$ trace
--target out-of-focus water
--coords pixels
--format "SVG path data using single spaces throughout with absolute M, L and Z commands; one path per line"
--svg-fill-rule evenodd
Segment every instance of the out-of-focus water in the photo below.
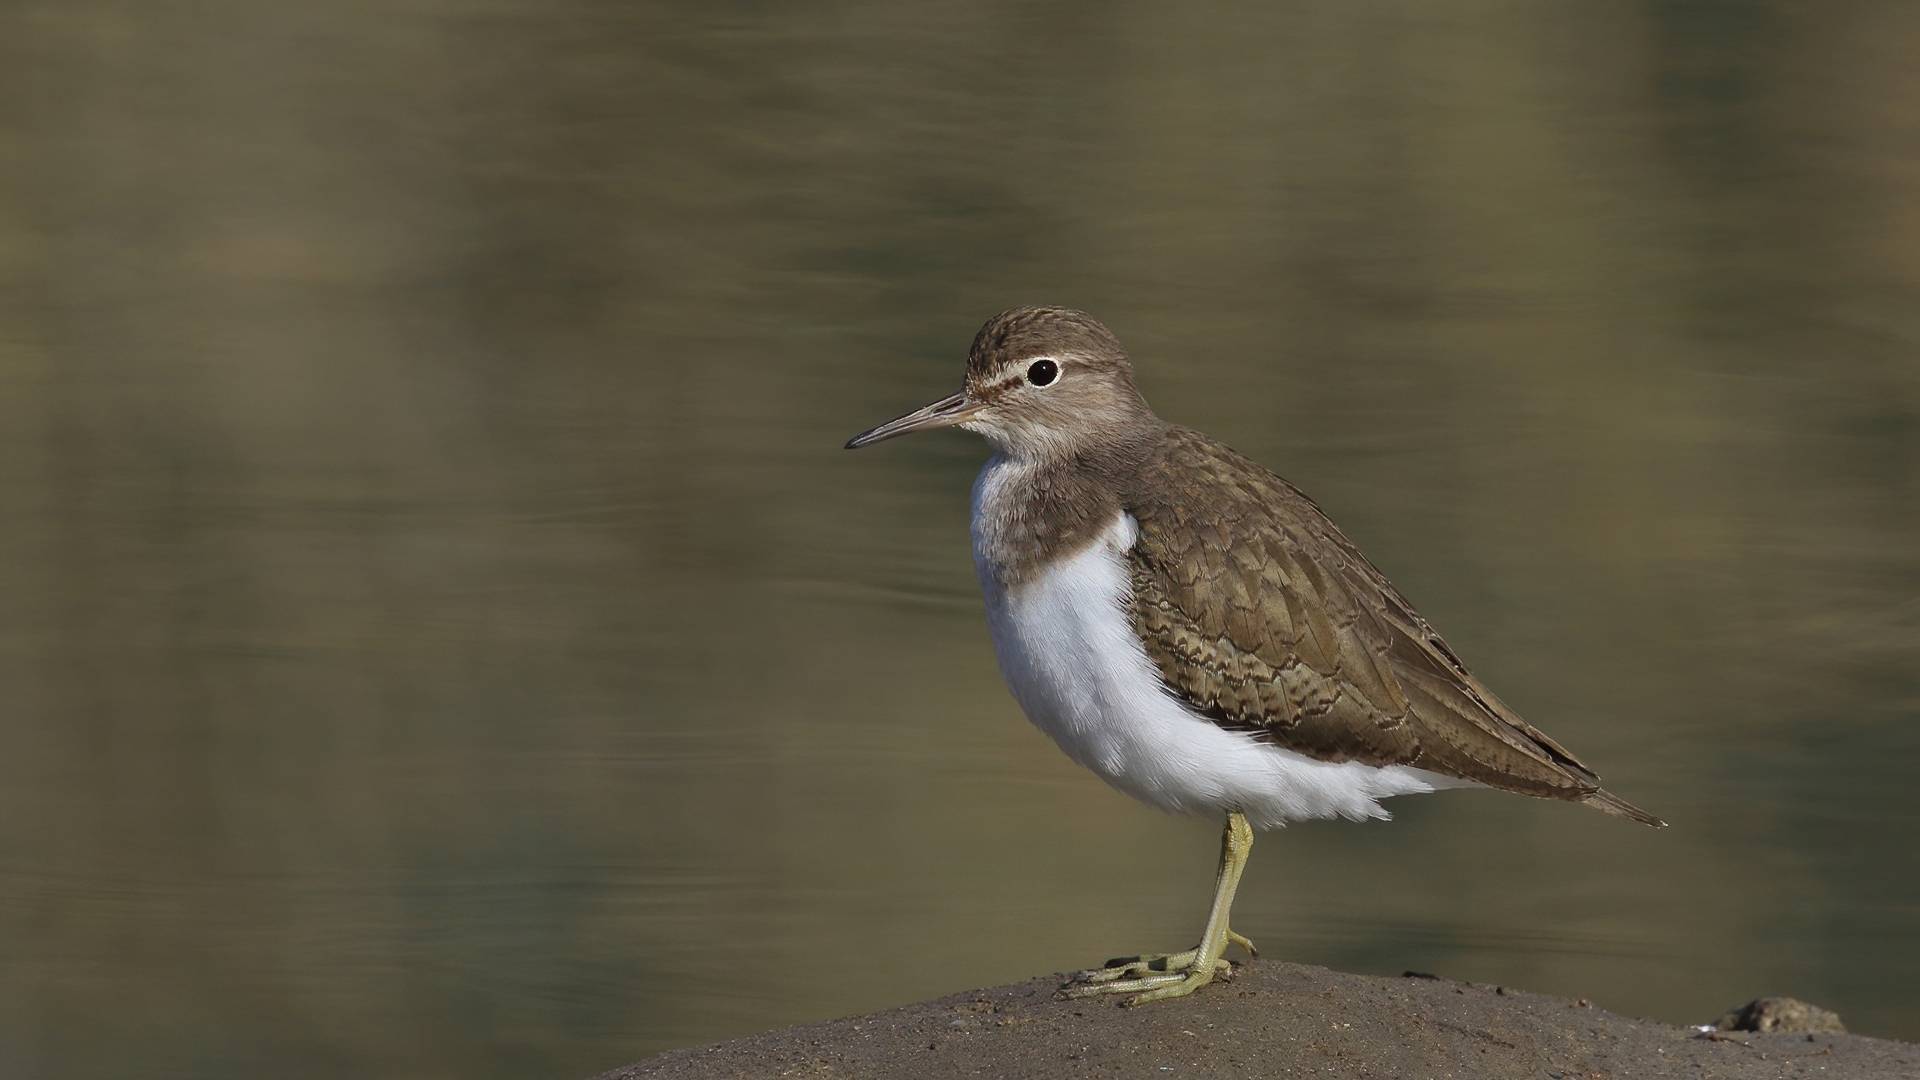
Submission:
M 955 432 L 844 454 L 846 436 L 953 389 L 972 330 L 997 309 L 1034 301 L 1085 307 L 1123 336 L 1155 406 L 1269 464 L 1313 494 L 1509 702 L 1674 827 L 1658 833 L 1580 808 L 1473 791 L 1399 802 L 1395 823 L 1301 825 L 1260 841 L 1234 919 L 1271 954 L 1369 973 L 1416 969 L 1576 996 L 1624 1013 L 1697 1023 L 1761 993 L 1810 998 L 1868 1034 L 1920 1039 L 1920 186 L 1920 8 L 1895 2 L 1427 5 L 617 4 L 585 0 L 296 4 L 23 0 L 0 17 L 0 1072 L 10 1077 L 578 1077 L 660 1050 L 1191 943 L 1211 889 L 1214 827 L 1145 810 L 1075 768 L 1023 720 L 996 676 L 966 547 L 967 490 L 984 448 Z

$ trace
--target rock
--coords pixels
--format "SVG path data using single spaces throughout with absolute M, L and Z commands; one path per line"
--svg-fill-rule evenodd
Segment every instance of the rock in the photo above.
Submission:
M 1764 997 L 1727 1012 L 1713 1025 L 1717 1031 L 1735 1031 L 1845 1034 L 1846 1030 L 1837 1014 L 1814 1005 L 1789 997 Z
M 1300 1080 L 1304 1077 L 1505 1080 L 1589 1080 L 1593 1077 L 1770 1080 L 1791 1077 L 1849 1080 L 1920 1079 L 1920 1045 L 1846 1034 L 1711 1033 L 1618 1016 L 1590 1003 L 1440 978 L 1364 976 L 1256 958 L 1235 966 L 1234 979 L 1185 998 L 1129 1009 L 1116 999 L 1063 999 L 1059 975 L 666 1053 L 606 1074 L 600 1080 L 1089 1080 L 1172 1077 L 1176 1080 Z

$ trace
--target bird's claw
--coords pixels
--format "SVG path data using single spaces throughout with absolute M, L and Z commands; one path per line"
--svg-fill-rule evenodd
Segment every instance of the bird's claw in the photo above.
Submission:
M 1068 998 L 1088 997 L 1103 994 L 1138 994 L 1124 1004 L 1131 1005 L 1187 995 L 1217 979 L 1231 979 L 1233 964 L 1219 956 L 1205 957 L 1201 946 L 1179 953 L 1115 958 L 1106 962 L 1102 967 L 1079 972 L 1061 992 Z M 1252 955 L 1258 956 L 1257 948 L 1246 938 L 1228 929 L 1225 940 L 1239 945 Z

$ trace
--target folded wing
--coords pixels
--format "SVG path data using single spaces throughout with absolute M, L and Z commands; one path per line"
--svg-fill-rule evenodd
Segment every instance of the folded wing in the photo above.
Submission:
M 1180 429 L 1144 471 L 1129 506 L 1141 529 L 1131 556 L 1134 627 L 1169 688 L 1216 723 L 1320 760 L 1408 765 L 1518 793 L 1581 802 L 1652 825 L 1661 822 L 1600 789 L 1598 777 L 1569 752 L 1519 717 L 1481 684 L 1426 621 L 1310 500 L 1281 478 L 1197 433 Z M 1192 520 L 1194 504 L 1225 508 L 1215 520 Z M 1205 501 L 1179 497 L 1196 485 L 1210 490 Z

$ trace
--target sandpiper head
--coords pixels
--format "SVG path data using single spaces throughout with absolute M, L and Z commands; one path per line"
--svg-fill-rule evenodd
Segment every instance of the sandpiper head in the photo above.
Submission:
M 1003 312 L 987 322 L 977 334 L 968 357 L 963 390 L 852 438 L 846 448 L 854 449 L 910 432 L 956 425 L 985 436 L 997 450 L 1014 457 L 1065 457 L 1122 437 L 1154 416 L 1133 385 L 1131 363 L 1116 337 L 1086 313 L 1059 307 L 1026 307 Z

